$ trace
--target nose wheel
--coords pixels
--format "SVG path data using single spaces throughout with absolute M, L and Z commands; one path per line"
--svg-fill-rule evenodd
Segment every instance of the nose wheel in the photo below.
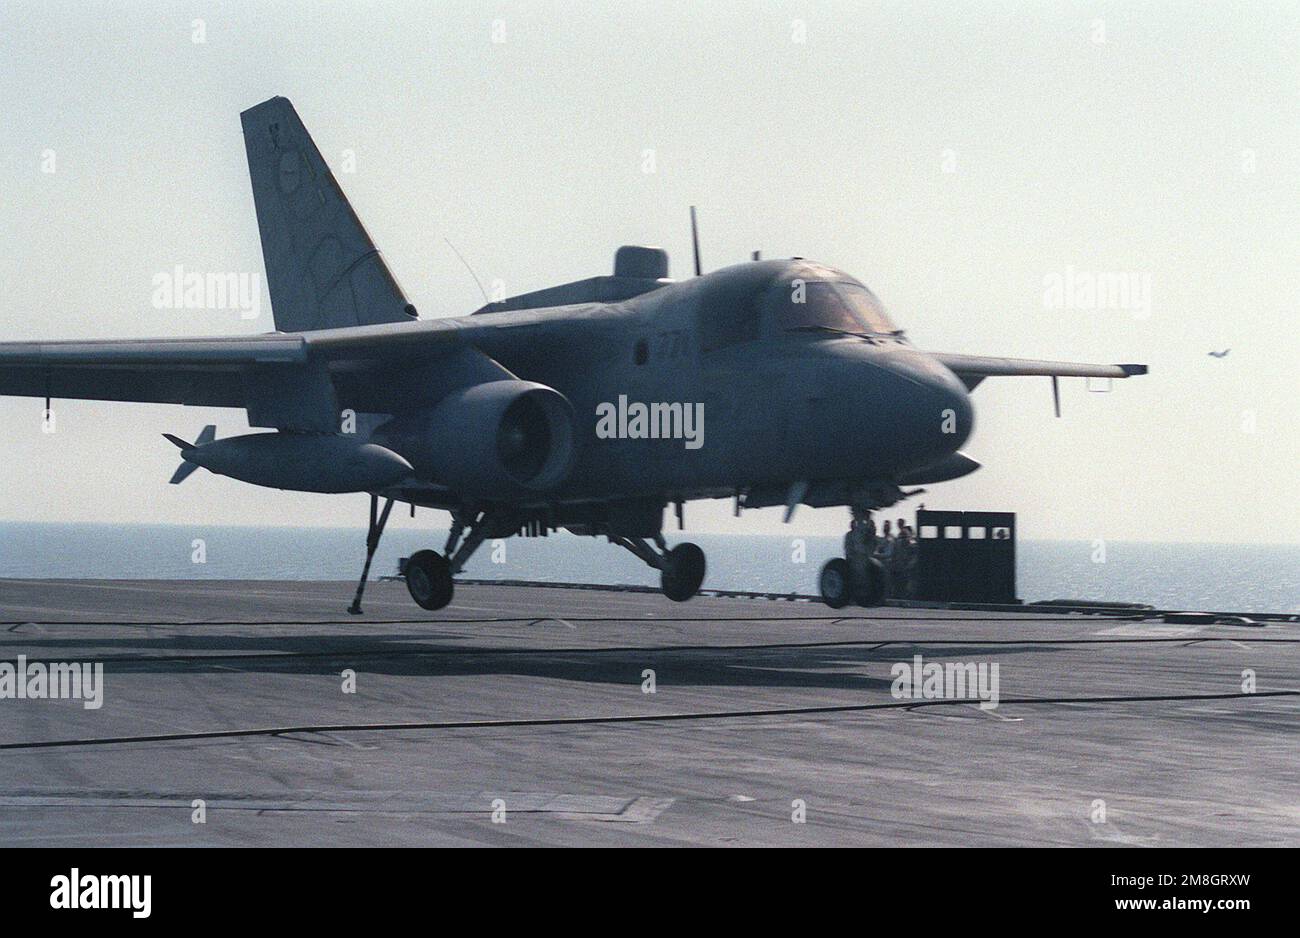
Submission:
M 836 609 L 845 607 L 852 601 L 851 578 L 848 563 L 844 558 L 833 558 L 823 566 L 819 578 L 819 588 L 822 599 L 830 607 Z
M 871 559 L 858 571 L 847 559 L 838 557 L 830 560 L 823 566 L 819 578 L 819 589 L 822 600 L 831 608 L 838 609 L 853 603 L 865 607 L 880 606 L 885 598 L 886 586 L 884 569 L 878 560 Z

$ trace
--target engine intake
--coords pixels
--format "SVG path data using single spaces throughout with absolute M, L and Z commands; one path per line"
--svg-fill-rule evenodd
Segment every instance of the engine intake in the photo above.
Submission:
M 572 408 L 566 398 L 554 389 L 534 382 L 507 380 L 475 385 L 452 393 L 430 409 L 395 418 L 376 430 L 373 440 L 403 455 L 421 476 L 461 492 L 486 496 L 546 491 L 556 487 L 568 476 L 575 450 Z

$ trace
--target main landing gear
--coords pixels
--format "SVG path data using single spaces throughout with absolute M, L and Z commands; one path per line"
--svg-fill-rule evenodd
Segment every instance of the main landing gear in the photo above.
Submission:
M 503 508 L 488 510 L 459 509 L 451 511 L 452 525 L 444 551 L 420 550 L 407 559 L 403 573 L 410 597 L 422 608 L 433 611 L 446 607 L 453 598 L 455 577 L 483 542 L 490 538 L 505 538 L 520 533 L 543 534 L 552 528 L 562 526 L 581 536 L 606 536 L 610 542 L 623 547 L 660 572 L 661 590 L 666 597 L 676 602 L 686 602 L 699 592 L 706 573 L 706 558 L 700 547 L 692 543 L 683 543 L 669 549 L 661 532 L 649 537 L 610 533 L 611 525 L 603 518 L 571 524 L 566 520 L 546 521 Z M 362 613 L 361 602 L 373 558 L 395 500 L 386 498 L 381 510 L 379 496 L 371 495 L 366 559 L 353 602 L 348 611 L 356 616 Z M 658 528 L 641 518 L 634 524 L 622 524 L 618 530 L 650 532 Z M 649 515 L 656 523 L 663 506 L 655 505 Z
M 668 550 L 663 535 L 654 535 L 654 547 L 645 538 L 616 535 L 607 535 L 610 542 L 625 548 L 661 573 L 661 590 L 666 597 L 676 602 L 688 601 L 698 593 L 706 573 L 706 559 L 703 551 L 696 544 L 687 542 Z
M 441 554 L 428 549 L 417 552 L 407 559 L 404 575 L 409 594 L 418 605 L 427 610 L 438 610 L 449 604 L 455 591 L 450 562 Z
M 409 594 L 420 607 L 433 611 L 443 608 L 451 602 L 454 592 L 454 576 L 459 573 L 479 546 L 489 537 L 505 537 L 513 533 L 511 519 L 504 514 L 474 511 L 453 511 L 449 538 L 442 554 L 432 550 L 420 550 L 407 559 L 404 575 Z M 366 558 L 353 602 L 348 611 L 355 616 L 362 613 L 361 602 L 372 560 L 395 500 L 387 498 L 381 511 L 378 496 L 371 495 Z
M 496 512 L 456 510 L 452 512 L 452 524 L 443 554 L 430 550 L 422 550 L 412 555 L 407 561 L 404 573 L 409 595 L 420 607 L 430 611 L 441 609 L 450 603 L 454 590 L 453 579 L 488 537 L 506 538 L 518 530 L 517 519 L 506 513 Z

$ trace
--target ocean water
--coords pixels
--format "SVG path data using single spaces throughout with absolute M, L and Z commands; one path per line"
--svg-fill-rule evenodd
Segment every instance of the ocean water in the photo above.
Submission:
M 98 578 L 351 580 L 358 576 L 364 555 L 365 529 L 337 528 L 274 528 L 156 525 L 50 524 L 0 522 L 0 578 Z M 1059 598 L 1143 602 L 1159 607 L 1264 612 L 1300 612 L 1300 545 L 1238 545 L 1135 542 L 1107 542 L 1105 563 L 1094 562 L 1092 542 L 1023 541 L 1018 544 L 1018 594 L 1026 601 Z M 514 538 L 482 546 L 464 573 L 471 578 L 656 585 L 659 575 L 623 550 L 598 539 L 557 534 L 545 539 Z M 667 533 L 669 544 L 688 539 L 697 542 L 709 556 L 705 588 L 814 593 L 820 564 L 841 552 L 841 538 Z M 398 558 L 423 548 L 442 549 L 446 530 L 390 526 L 376 555 L 371 575 L 396 573 Z

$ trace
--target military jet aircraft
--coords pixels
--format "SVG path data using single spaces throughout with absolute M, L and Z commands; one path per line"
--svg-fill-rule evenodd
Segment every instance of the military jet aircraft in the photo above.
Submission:
M 443 551 L 421 550 L 405 562 L 404 577 L 414 602 L 433 611 L 451 602 L 454 578 L 485 539 L 557 531 L 604 537 L 660 571 L 663 594 L 680 602 L 696 595 L 705 577 L 705 554 L 693 543 L 667 547 L 663 511 L 697 499 L 734 498 L 736 510 L 772 506 L 849 506 L 867 510 L 892 505 L 912 486 L 954 479 L 979 467 L 959 449 L 972 430 L 971 389 L 990 375 L 1129 377 L 1146 366 L 1077 364 L 927 352 L 915 348 L 868 288 L 844 272 L 805 259 L 757 260 L 703 274 L 695 236 L 696 277 L 672 282 L 664 250 L 632 246 L 618 248 L 612 274 L 490 303 L 467 317 L 421 320 L 386 266 L 289 101 L 277 96 L 242 113 L 242 124 L 276 332 L 246 336 L 0 343 L 0 395 L 54 397 L 245 408 L 249 426 L 269 430 L 218 440 L 210 427 L 191 443 L 170 435 L 184 462 L 171 481 L 180 482 L 198 466 L 254 485 L 321 493 L 368 492 L 370 507 L 365 562 L 350 612 L 358 613 L 372 557 L 395 502 L 449 511 L 453 525 Z

